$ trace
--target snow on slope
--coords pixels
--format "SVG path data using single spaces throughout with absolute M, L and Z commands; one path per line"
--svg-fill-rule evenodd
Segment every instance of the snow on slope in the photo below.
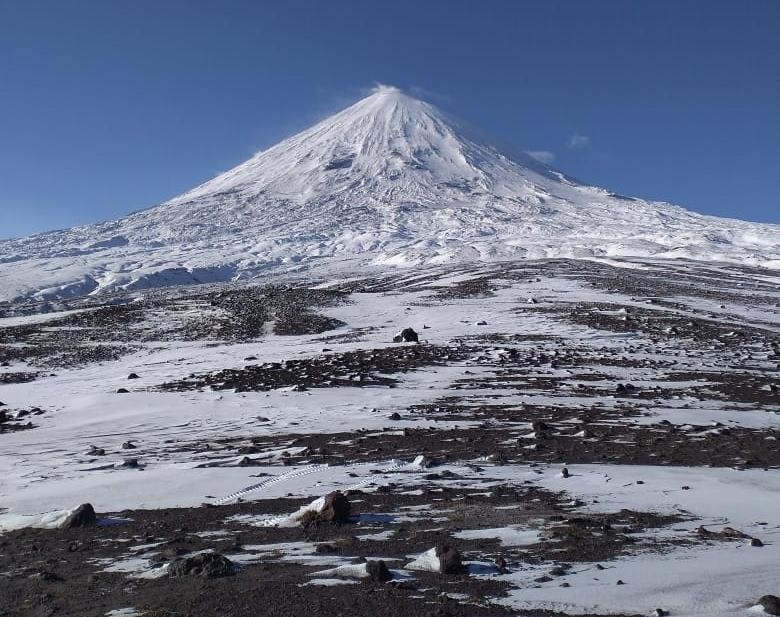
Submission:
M 348 268 L 510 258 L 658 256 L 730 261 L 780 267 L 780 225 L 764 225 L 699 215 L 669 204 L 622 197 L 596 187 L 582 185 L 528 157 L 509 157 L 474 138 L 438 109 L 390 87 L 379 87 L 374 93 L 345 110 L 257 155 L 235 168 L 163 204 L 113 221 L 0 242 L 0 300 L 28 297 L 66 297 L 102 291 L 255 277 L 282 268 L 315 266 L 326 258 L 331 269 L 340 263 Z

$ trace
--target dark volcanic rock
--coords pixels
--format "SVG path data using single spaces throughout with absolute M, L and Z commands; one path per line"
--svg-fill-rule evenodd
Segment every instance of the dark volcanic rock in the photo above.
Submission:
M 209 578 L 222 577 L 230 575 L 234 573 L 234 564 L 224 556 L 217 553 L 201 553 L 191 557 L 175 559 L 168 567 L 169 576 L 173 578 L 179 578 L 185 576 L 200 576 Z
M 703 526 L 697 528 L 696 532 L 699 537 L 703 539 L 731 540 L 738 539 L 751 539 L 749 535 L 730 527 L 725 527 L 720 531 L 717 532 L 708 530 Z
M 442 544 L 436 546 L 436 554 L 439 560 L 440 568 L 440 572 L 444 574 L 460 574 L 465 572 L 460 553 L 454 548 L 447 545 L 440 545 Z
M 760 598 L 758 602 L 763 608 L 765 613 L 776 616 L 780 614 L 780 597 L 773 595 L 765 595 Z
M 93 507 L 90 503 L 86 503 L 79 506 L 60 524 L 60 528 L 65 529 L 80 527 L 96 526 L 97 522 L 97 518 Z
M 63 580 L 63 578 L 57 574 L 46 570 L 42 570 L 42 571 L 31 574 L 27 578 L 37 580 L 44 582 L 58 582 Z
M 393 341 L 397 343 L 402 342 L 419 342 L 418 334 L 411 328 L 409 327 L 404 329 L 400 332 L 394 336 Z
M 325 499 L 325 503 L 317 518 L 321 521 L 343 524 L 349 521 L 351 507 L 349 501 L 345 495 L 339 491 L 335 491 L 326 495 Z
M 392 576 L 383 560 L 370 560 L 366 563 L 366 567 L 370 581 L 383 582 L 391 580 Z

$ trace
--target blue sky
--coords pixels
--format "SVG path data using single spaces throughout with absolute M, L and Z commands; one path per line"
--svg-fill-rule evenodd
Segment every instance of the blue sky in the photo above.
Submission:
M 780 1 L 519 1 L 399 0 L 246 2 L 182 0 L 86 1 L 0 0 L 0 238 L 113 218 L 170 198 L 357 99 L 376 82 L 396 85 L 417 94 L 496 137 L 498 141 L 541 153 L 570 175 L 621 193 L 670 201 L 700 212 L 780 223 Z

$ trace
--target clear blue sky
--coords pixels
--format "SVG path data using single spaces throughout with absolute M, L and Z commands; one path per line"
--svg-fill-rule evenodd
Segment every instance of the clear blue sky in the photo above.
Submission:
M 377 81 L 411 90 L 509 144 L 555 156 L 554 165 L 580 179 L 626 194 L 667 200 L 701 212 L 780 223 L 780 2 L 774 0 L 569 1 L 353 0 L 252 2 L 179 0 L 0 0 L 0 238 L 112 218 L 168 199 L 351 102 Z

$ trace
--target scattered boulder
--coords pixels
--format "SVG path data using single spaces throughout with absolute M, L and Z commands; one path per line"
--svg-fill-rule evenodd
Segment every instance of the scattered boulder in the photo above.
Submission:
M 366 570 L 369 580 L 377 582 L 385 582 L 393 579 L 392 575 L 388 569 L 386 563 L 382 560 L 369 560 L 366 564 Z
M 320 521 L 342 524 L 349 522 L 351 506 L 349 501 L 345 495 L 339 491 L 335 491 L 326 495 L 324 505 L 316 517 Z
M 397 421 L 401 420 L 401 415 L 397 412 L 393 412 L 389 417 L 388 415 L 388 419 L 393 421 Z
M 131 441 L 127 441 L 121 444 L 122 449 L 136 449 L 137 447 Z
M 479 326 L 483 326 L 487 325 L 487 322 L 483 320 L 477 321 L 475 325 Z
M 465 570 L 460 553 L 455 548 L 441 544 L 436 546 L 436 555 L 439 561 L 439 571 L 443 574 L 462 574 Z
M 653 613 L 655 617 L 665 617 L 669 615 L 669 612 L 665 610 L 657 607 Z
M 393 337 L 393 342 L 397 343 L 404 342 L 419 342 L 419 338 L 417 333 L 410 327 L 406 327 Z
M 422 479 L 429 480 L 455 479 L 461 479 L 463 477 L 449 470 L 444 470 L 438 472 L 427 474 Z
M 461 574 L 466 572 L 466 568 L 463 565 L 460 554 L 456 549 L 444 544 L 438 544 L 438 545 L 416 556 L 414 560 L 405 565 L 405 569 L 423 571 L 436 572 L 444 574 Z
M 235 569 L 233 562 L 222 555 L 217 553 L 202 553 L 189 557 L 176 559 L 169 564 L 168 573 L 171 578 L 178 578 L 186 576 L 200 576 L 208 578 L 224 577 L 233 574 Z
M 138 374 L 134 373 L 130 373 L 127 377 L 127 379 L 132 380 L 137 379 L 139 378 Z
M 64 580 L 62 577 L 55 573 L 45 570 L 41 570 L 43 571 L 36 572 L 28 576 L 29 579 L 37 580 L 43 582 L 58 582 Z
M 532 424 L 532 429 L 537 433 L 550 431 L 552 428 L 550 425 L 542 421 L 533 421 Z
M 106 454 L 105 449 L 96 447 L 97 446 L 91 445 L 89 450 L 88 450 L 87 454 L 91 456 L 103 456 Z
M 561 564 L 552 568 L 549 573 L 552 576 L 562 576 L 567 575 L 569 570 L 571 566 L 568 564 Z
M 60 523 L 59 527 L 62 529 L 67 529 L 83 527 L 91 527 L 97 525 L 97 518 L 93 506 L 89 503 L 84 503 L 76 508 Z
M 724 527 L 718 532 L 707 530 L 703 525 L 697 528 L 696 532 L 699 537 L 703 539 L 731 540 L 736 539 L 753 539 L 749 535 L 730 527 Z
M 780 597 L 773 595 L 764 595 L 758 600 L 758 604 L 761 605 L 765 613 L 776 616 L 780 615 Z
M 118 388 L 116 391 L 116 393 L 129 393 L 129 390 L 125 388 Z
M 751 546 L 756 547 L 763 547 L 764 543 L 758 538 L 752 538 L 751 541 Z
M 126 458 L 128 459 L 124 459 L 121 465 L 122 467 L 131 468 L 137 468 L 139 467 L 139 463 L 137 458 Z
M 562 471 L 561 472 L 561 476 L 564 478 L 569 478 L 571 474 L 570 473 L 567 467 L 563 467 Z

